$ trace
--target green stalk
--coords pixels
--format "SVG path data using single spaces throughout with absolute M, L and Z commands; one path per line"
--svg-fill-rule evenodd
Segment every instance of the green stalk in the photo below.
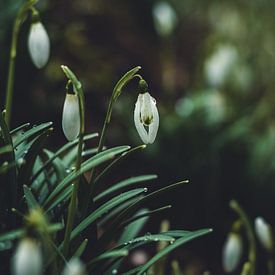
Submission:
M 78 98 L 79 102 L 80 118 L 80 131 L 79 136 L 78 149 L 76 165 L 76 173 L 81 167 L 82 159 L 82 155 L 83 141 L 85 129 L 85 116 L 84 95 L 81 84 L 76 77 L 69 68 L 65 66 L 60 66 L 73 85 L 76 91 Z M 80 182 L 80 176 L 79 176 L 73 186 L 70 203 L 69 205 L 68 214 L 65 232 L 63 249 L 63 253 L 65 257 L 67 256 L 69 249 L 70 236 L 71 234 L 74 223 L 76 212 L 77 211 L 79 182 Z
M 253 228 L 251 223 L 248 217 L 244 211 L 238 203 L 234 200 L 233 199 L 230 203 L 230 205 L 231 209 L 235 211 L 239 216 L 244 226 L 245 227 L 249 245 L 248 258 L 248 259 L 250 266 L 250 275 L 255 275 L 256 273 L 256 242 L 255 237 L 253 232 Z
M 18 36 L 20 29 L 21 26 L 25 19 L 28 12 L 37 1 L 38 0 L 30 0 L 26 3 L 24 3 L 20 9 L 14 22 L 12 34 L 12 38 L 10 51 L 9 60 L 9 66 L 7 82 L 6 93 L 6 99 L 5 104 L 6 114 L 5 118 L 7 126 L 10 127 L 11 113 L 12 101 L 13 97 L 14 79 L 15 65 L 15 61 L 17 53 L 17 46 Z
M 140 76 L 136 74 L 141 68 L 142 67 L 138 66 L 129 71 L 118 81 L 113 90 L 112 95 L 109 102 L 107 111 L 103 126 L 100 137 L 98 146 L 98 150 L 97 153 L 101 152 L 105 141 L 107 130 L 110 123 L 113 107 L 114 104 L 120 95 L 124 86 L 131 80 L 136 77 L 140 77 Z M 95 169 L 94 167 L 91 171 L 88 181 L 89 185 L 90 183 L 90 188 L 89 192 L 85 193 L 83 200 L 83 206 L 81 210 L 81 217 L 85 216 L 89 207 L 89 202 L 92 196 L 94 188 L 94 181 L 96 176 Z

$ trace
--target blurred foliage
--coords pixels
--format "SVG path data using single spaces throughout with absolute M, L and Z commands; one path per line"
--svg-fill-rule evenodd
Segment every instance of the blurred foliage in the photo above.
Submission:
M 261 214 L 266 217 L 275 225 L 272 206 L 274 194 L 275 164 L 275 112 L 273 106 L 275 102 L 275 33 L 274 1 L 269 0 L 203 1 L 180 0 L 160 1 L 134 1 L 118 0 L 114 2 L 101 0 L 57 1 L 51 0 L 39 2 L 43 22 L 48 30 L 52 45 L 51 60 L 45 70 L 37 71 L 30 62 L 26 48 L 27 22 L 20 35 L 19 51 L 16 71 L 18 80 L 15 87 L 15 108 L 22 110 L 12 118 L 14 126 L 26 121 L 33 122 L 51 120 L 60 125 L 62 105 L 64 99 L 63 80 L 59 65 L 66 63 L 80 75 L 85 89 L 89 123 L 88 130 L 98 130 L 112 88 L 119 75 L 132 66 L 142 65 L 151 93 L 156 99 L 160 111 L 161 125 L 157 142 L 148 151 L 151 157 L 139 165 L 154 168 L 163 179 L 163 185 L 172 174 L 176 179 L 184 176 L 192 181 L 184 193 L 177 194 L 181 201 L 177 206 L 182 215 L 182 220 L 171 218 L 171 224 L 189 226 L 216 226 L 216 235 L 212 253 L 196 256 L 195 262 L 205 258 L 205 270 L 217 270 L 220 275 L 220 253 L 227 229 L 233 218 L 227 207 L 229 199 L 236 198 L 245 206 L 251 217 Z M 133 111 L 137 93 L 130 85 L 115 109 L 109 141 L 112 145 L 131 138 L 135 144 L 138 139 L 133 124 Z M 0 6 L 0 46 L 1 103 L 4 97 L 5 77 L 12 19 L 20 1 L 2 0 Z M 63 140 L 59 127 L 52 147 Z M 136 167 L 129 167 L 129 173 L 135 172 Z M 37 107 L 29 109 L 30 105 Z M 194 252 L 183 251 L 190 254 Z

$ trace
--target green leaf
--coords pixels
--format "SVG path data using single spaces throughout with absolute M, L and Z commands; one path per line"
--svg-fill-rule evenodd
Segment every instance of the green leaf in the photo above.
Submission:
M 15 135 L 22 130 L 24 130 L 26 128 L 30 127 L 30 123 L 26 123 L 26 124 L 21 125 L 18 127 L 10 131 L 10 135 L 14 136 Z
M 99 153 L 86 161 L 82 163 L 80 170 L 74 172 L 70 174 L 65 178 L 63 180 L 53 191 L 46 200 L 43 206 L 45 210 L 46 209 L 50 207 L 50 206 L 53 202 L 56 196 L 66 188 L 75 180 L 81 175 L 86 172 L 90 170 L 91 168 L 95 167 L 108 160 L 112 158 L 117 154 L 119 154 L 126 151 L 131 147 L 127 146 L 117 146 L 119 147 L 112 148 L 107 150 L 100 153 Z
M 14 150 L 13 149 L 11 145 L 7 145 L 0 148 L 0 154 L 10 153 Z
M 54 160 L 58 157 L 59 157 L 67 151 L 69 150 L 78 144 L 79 140 L 79 138 L 78 138 L 73 141 L 67 143 L 63 146 L 47 160 L 41 168 L 32 176 L 31 181 L 33 182 L 43 171 L 43 170 L 47 169 Z M 98 136 L 98 133 L 91 133 L 93 134 L 88 134 L 84 136 L 84 141 L 86 141 L 93 138 Z M 65 164 L 64 166 L 66 166 Z
M 93 199 L 96 201 L 97 201 L 117 191 L 121 189 L 132 185 L 136 183 L 152 180 L 157 178 L 157 175 L 142 175 L 140 176 L 132 177 L 122 181 L 114 185 L 102 192 L 97 196 Z
M 164 193 L 166 193 L 178 188 L 187 183 L 189 181 L 181 181 L 176 183 L 175 183 L 160 189 L 145 196 L 130 206 L 122 212 L 115 218 L 113 222 L 101 237 L 99 240 L 98 245 L 99 243 L 102 248 L 109 241 L 110 241 L 120 228 L 120 226 L 124 220 L 128 218 L 134 213 L 141 207 L 144 207 L 148 201 L 152 201 L 153 199 L 157 198 Z
M 46 130 L 52 127 L 53 122 L 47 122 L 49 123 L 44 123 L 37 126 L 34 126 L 29 130 L 24 133 L 23 133 L 15 139 L 14 146 L 14 148 L 18 147 L 19 145 L 25 141 L 29 140 L 30 138 L 34 139 L 37 135 L 38 136 Z
M 138 150 L 147 148 L 146 147 L 146 145 L 142 145 L 135 147 L 124 153 L 119 157 L 117 158 L 112 162 L 96 177 L 94 181 L 94 184 L 97 184 L 98 181 L 102 179 L 102 177 L 106 176 L 111 170 L 111 168 L 112 168 L 117 165 L 121 162 L 123 161 L 133 153 L 137 151 Z
M 24 195 L 26 199 L 28 206 L 29 209 L 34 209 L 38 207 L 39 207 L 39 205 L 34 196 L 32 193 L 31 189 L 27 186 L 25 185 L 23 186 L 24 194 Z
M 106 259 L 119 258 L 123 257 L 128 256 L 128 250 L 126 249 L 118 249 L 116 250 L 108 251 L 98 256 L 93 259 L 87 264 L 87 268 L 90 269 L 96 264 L 101 261 Z
M 141 194 L 145 192 L 144 188 L 139 188 L 121 194 L 110 200 L 101 206 L 93 212 L 87 217 L 72 231 L 71 235 L 71 239 L 72 239 L 78 235 L 86 228 L 96 220 L 109 211 L 118 205 L 132 198 Z
M 146 263 L 144 264 L 138 272 L 137 274 L 140 275 L 147 271 L 147 270 L 159 260 L 163 257 L 168 254 L 175 249 L 184 244 L 196 238 L 200 237 L 209 233 L 212 232 L 212 229 L 202 229 L 200 230 L 199 230 L 192 232 L 187 236 L 182 237 L 177 240 L 173 243 L 168 246 L 162 250 L 154 256 Z
M 77 249 L 73 255 L 72 258 L 80 258 L 82 255 L 84 251 L 85 250 L 88 243 L 88 239 L 85 239 Z

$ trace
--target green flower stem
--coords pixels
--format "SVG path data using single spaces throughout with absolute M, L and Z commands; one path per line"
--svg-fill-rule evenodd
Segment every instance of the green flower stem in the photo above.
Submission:
M 28 12 L 37 1 L 38 0 L 30 0 L 26 3 L 24 3 L 20 9 L 14 22 L 12 34 L 11 49 L 10 47 L 9 65 L 7 82 L 6 93 L 6 99 L 5 104 L 6 114 L 5 118 L 7 126 L 10 127 L 11 113 L 12 102 L 13 96 L 14 81 L 15 61 L 17 53 L 17 46 L 18 36 L 20 29 L 21 26 L 25 19 Z
M 82 159 L 82 155 L 83 141 L 85 129 L 85 114 L 84 95 L 81 84 L 73 73 L 69 68 L 65 66 L 61 66 L 61 67 L 65 74 L 69 79 L 75 89 L 77 95 L 79 100 L 80 120 L 80 131 L 79 136 L 78 149 L 76 167 L 76 173 L 81 167 Z M 69 246 L 70 236 L 72 231 L 75 218 L 77 209 L 78 201 L 78 192 L 80 179 L 80 175 L 76 181 L 73 185 L 73 188 L 70 202 L 68 212 L 67 222 L 65 232 L 63 249 L 63 253 L 66 258 L 69 250 Z
M 100 137 L 98 147 L 98 151 L 96 152 L 100 153 L 101 152 L 104 145 L 105 140 L 108 126 L 109 126 L 111 118 L 113 107 L 114 104 L 120 95 L 123 88 L 129 81 L 136 77 L 140 77 L 140 76 L 136 74 L 141 68 L 142 67 L 138 66 L 129 71 L 118 81 L 113 90 L 112 95 L 109 102 L 107 111 L 103 126 Z M 90 185 L 90 190 L 86 194 L 83 199 L 83 206 L 81 212 L 81 217 L 84 217 L 86 214 L 89 206 L 89 202 L 92 195 L 93 194 L 94 184 L 95 177 L 96 177 L 95 169 L 94 167 L 91 171 L 88 181 Z
M 250 275 L 255 275 L 256 273 L 256 242 L 255 237 L 253 232 L 253 228 L 251 223 L 248 217 L 244 211 L 238 203 L 234 200 L 233 199 L 230 203 L 230 205 L 231 209 L 235 211 L 239 216 L 246 230 L 248 240 L 249 244 L 249 251 L 248 258 L 250 265 Z

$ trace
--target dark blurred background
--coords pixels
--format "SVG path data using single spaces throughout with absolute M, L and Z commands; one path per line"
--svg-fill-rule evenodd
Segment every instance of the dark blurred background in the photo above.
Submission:
M 53 150 L 65 142 L 61 127 L 62 108 L 65 95 L 65 78 L 60 68 L 60 64 L 66 64 L 79 76 L 84 87 L 86 102 L 87 131 L 100 131 L 111 92 L 117 80 L 128 70 L 137 65 L 142 65 L 141 73 L 148 83 L 152 95 L 156 98 L 160 116 L 160 129 L 155 143 L 142 152 L 132 157 L 126 166 L 118 168 L 109 180 L 110 184 L 126 177 L 146 173 L 158 173 L 159 179 L 147 187 L 152 190 L 157 186 L 163 186 L 181 179 L 189 179 L 191 183 L 176 193 L 163 198 L 160 206 L 172 201 L 174 207 L 165 215 L 156 217 L 148 226 L 149 230 L 157 230 L 162 219 L 166 218 L 170 220 L 172 228 L 197 229 L 204 227 L 214 227 L 214 233 L 182 248 L 174 255 L 189 274 L 200 274 L 207 269 L 214 274 L 223 274 L 221 263 L 222 245 L 236 216 L 228 207 L 229 200 L 233 198 L 239 201 L 252 219 L 259 215 L 265 217 L 268 222 L 275 226 L 274 205 L 275 181 L 275 90 L 275 2 L 270 0 L 238 0 L 234 1 L 202 0 L 136 1 L 118 0 L 114 1 L 98 0 L 41 0 L 37 6 L 41 13 L 41 19 L 47 30 L 51 41 L 51 52 L 50 61 L 44 69 L 38 70 L 32 65 L 27 48 L 27 37 L 30 23 L 28 18 L 20 31 L 16 67 L 15 95 L 13 105 L 12 128 L 29 121 L 33 124 L 53 120 L 56 131 L 49 140 L 48 146 Z M 137 95 L 137 84 L 134 80 L 124 91 L 115 107 L 107 140 L 107 146 L 126 144 L 134 146 L 141 143 L 133 122 L 133 110 Z M 22 0 L 0 0 L 0 75 L 1 109 L 4 104 L 9 49 L 11 37 L 12 24 Z M 260 265 L 264 275 L 265 265 L 262 261 Z

